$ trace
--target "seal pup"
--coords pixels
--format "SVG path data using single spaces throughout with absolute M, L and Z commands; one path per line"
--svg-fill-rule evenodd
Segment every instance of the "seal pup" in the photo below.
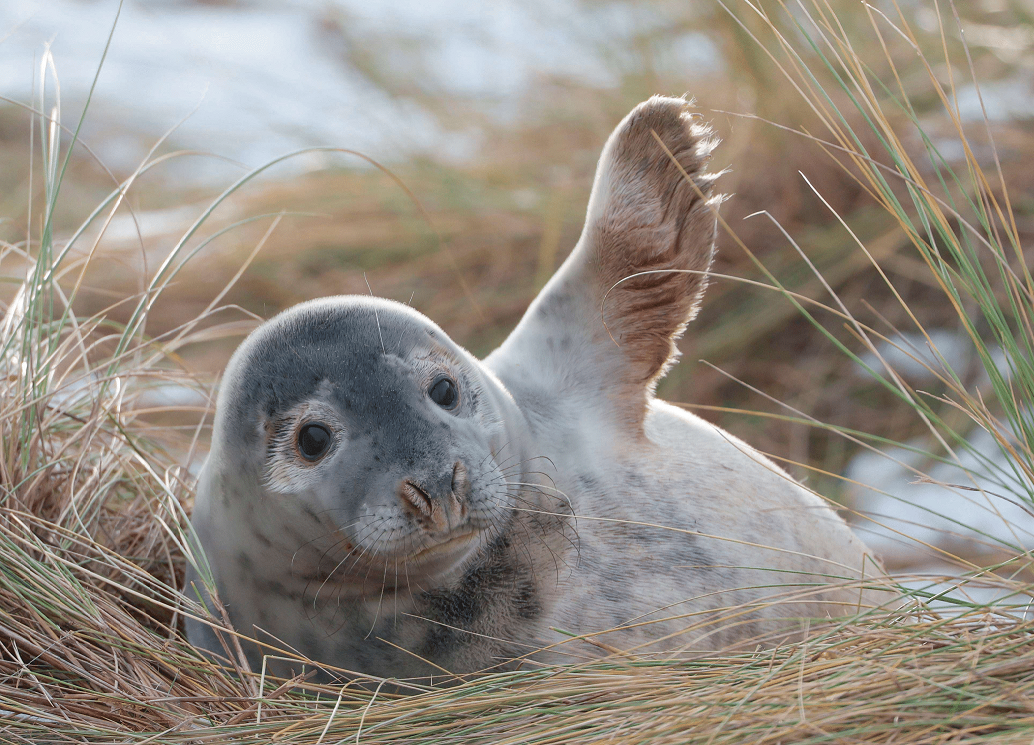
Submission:
M 533 658 L 562 663 L 617 649 L 645 653 L 706 652 L 775 638 L 809 620 L 855 612 L 869 597 L 858 590 L 858 578 L 875 573 L 864 546 L 835 512 L 762 455 L 712 424 L 653 397 L 656 384 L 678 357 L 676 342 L 698 309 L 717 234 L 712 177 L 703 171 L 715 141 L 680 99 L 654 97 L 634 109 L 608 138 L 598 166 L 583 232 L 573 251 L 501 347 L 479 362 L 424 316 L 402 304 L 350 295 L 311 301 L 287 310 L 255 330 L 232 356 L 219 391 L 211 451 L 200 476 L 192 524 L 209 565 L 189 570 L 187 594 L 205 600 L 204 574 L 237 630 L 260 644 L 243 644 L 253 670 L 261 667 L 261 642 L 350 673 L 407 679 L 512 666 L 523 656 L 574 635 L 591 635 L 592 644 L 555 645 Z M 196 646 L 221 655 L 226 648 L 209 626 L 190 620 L 187 635 Z M 300 665 L 272 659 L 266 670 L 286 676 Z

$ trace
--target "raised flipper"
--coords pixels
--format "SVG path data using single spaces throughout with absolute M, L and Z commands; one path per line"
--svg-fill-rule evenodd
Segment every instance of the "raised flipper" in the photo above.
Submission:
M 716 226 L 715 208 L 720 198 L 711 195 L 714 175 L 702 172 L 715 142 L 709 130 L 695 119 L 686 100 L 656 96 L 636 107 L 618 126 L 607 141 L 598 166 L 583 232 L 573 252 L 532 304 L 515 331 L 485 362 L 515 393 L 551 390 L 556 396 L 592 399 L 596 406 L 610 408 L 624 423 L 641 429 L 647 403 L 658 381 L 678 357 L 676 342 L 697 311 L 713 256 Z

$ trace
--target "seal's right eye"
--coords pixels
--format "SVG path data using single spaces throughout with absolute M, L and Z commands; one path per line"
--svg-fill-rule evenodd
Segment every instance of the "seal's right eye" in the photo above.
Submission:
M 441 377 L 431 386 L 428 392 L 429 397 L 438 405 L 444 409 L 449 410 L 455 408 L 458 398 L 458 393 L 456 385 L 454 381 L 447 377 Z
M 299 430 L 297 443 L 299 452 L 305 459 L 313 462 L 319 460 L 329 449 L 332 439 L 331 435 L 327 428 L 319 424 L 307 424 Z

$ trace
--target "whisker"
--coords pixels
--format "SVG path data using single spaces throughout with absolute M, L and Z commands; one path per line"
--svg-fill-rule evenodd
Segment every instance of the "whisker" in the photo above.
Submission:
M 355 546 L 343 557 L 322 582 L 313 599 L 313 607 L 315 611 L 319 596 L 329 581 L 340 568 L 357 549 L 363 547 L 362 551 L 357 557 L 349 571 L 353 568 L 366 552 L 367 548 L 363 544 L 367 536 L 372 534 L 373 530 L 388 518 L 381 517 L 380 519 L 369 526 L 355 539 Z M 317 565 L 317 573 L 319 570 L 319 565 Z
M 373 309 L 379 337 L 382 350 L 382 354 L 386 354 L 382 332 L 379 320 L 379 314 L 375 305 Z M 368 288 L 371 297 L 374 297 L 369 281 L 365 272 L 364 271 L 363 276 Z

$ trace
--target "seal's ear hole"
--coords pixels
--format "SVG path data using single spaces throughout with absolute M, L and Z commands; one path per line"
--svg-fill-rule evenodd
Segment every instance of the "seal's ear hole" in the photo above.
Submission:
M 446 376 L 442 376 L 435 381 L 428 390 L 428 394 L 432 401 L 444 409 L 451 410 L 455 408 L 458 402 L 458 390 L 455 382 L 450 378 Z
M 328 429 L 320 423 L 311 423 L 303 426 L 299 429 L 297 437 L 297 445 L 299 453 L 308 461 L 315 462 L 324 456 L 330 448 L 333 439 Z

